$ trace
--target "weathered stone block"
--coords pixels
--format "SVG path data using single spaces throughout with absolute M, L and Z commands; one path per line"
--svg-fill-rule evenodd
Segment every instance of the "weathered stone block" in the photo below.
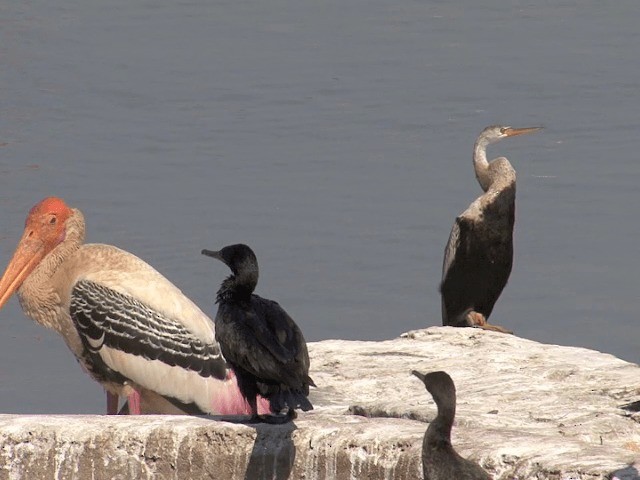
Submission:
M 386 479 L 403 480 L 421 478 L 421 441 L 429 419 L 435 416 L 435 406 L 419 380 L 409 374 L 412 369 L 422 371 L 445 370 L 454 378 L 458 393 L 458 412 L 452 440 L 460 453 L 479 462 L 497 479 L 595 480 L 600 479 L 640 480 L 640 413 L 622 407 L 640 399 L 640 367 L 606 354 L 580 348 L 546 345 L 516 337 L 481 330 L 434 327 L 382 342 L 326 341 L 309 344 L 313 377 L 319 387 L 311 395 L 316 408 L 288 425 L 246 425 L 210 418 L 167 416 L 123 417 L 91 416 L 36 416 L 0 415 L 0 479 L 173 479 L 303 479 L 307 480 Z

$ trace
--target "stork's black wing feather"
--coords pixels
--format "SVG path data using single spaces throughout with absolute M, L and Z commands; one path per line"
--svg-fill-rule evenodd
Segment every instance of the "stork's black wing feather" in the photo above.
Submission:
M 134 298 L 92 281 L 82 280 L 75 284 L 71 295 L 70 314 L 89 356 L 94 358 L 97 363 L 104 361 L 101 355 L 101 350 L 104 346 L 151 360 L 158 360 L 170 366 L 177 366 L 197 372 L 204 377 L 225 378 L 226 365 L 217 344 L 204 342 L 178 321 L 154 310 Z

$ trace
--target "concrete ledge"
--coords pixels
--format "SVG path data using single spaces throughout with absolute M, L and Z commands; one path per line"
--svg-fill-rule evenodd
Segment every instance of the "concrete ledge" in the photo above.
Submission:
M 458 385 L 458 411 L 453 441 L 459 452 L 480 462 L 496 479 L 555 479 L 559 480 L 598 479 L 640 480 L 640 414 L 620 407 L 640 399 L 640 367 L 611 356 L 586 349 L 545 345 L 512 336 L 478 330 L 435 327 L 405 334 L 402 338 L 381 342 L 322 341 L 310 345 L 313 378 L 320 387 L 312 393 L 316 411 L 301 415 L 293 424 L 280 426 L 235 424 L 218 419 L 169 416 L 127 417 L 85 416 L 30 416 L 0 415 L 0 479 L 238 479 L 421 479 L 420 444 L 428 421 L 435 415 L 435 406 L 419 381 L 409 374 L 411 368 L 423 371 L 446 370 Z
M 279 426 L 262 425 L 250 426 L 201 418 L 169 416 L 128 417 L 84 416 L 0 416 L 3 468 L 0 472 L 0 478 L 43 479 L 206 479 L 244 479 L 329 478 L 340 479 L 357 478 L 419 478 L 419 438 L 424 427 L 416 422 L 381 419 L 374 421 L 361 417 L 324 415 L 310 415 L 294 424 Z

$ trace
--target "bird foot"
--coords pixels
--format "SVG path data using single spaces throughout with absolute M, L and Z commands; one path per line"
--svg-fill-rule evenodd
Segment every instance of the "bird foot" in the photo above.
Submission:
M 486 317 L 482 314 L 478 312 L 471 310 L 466 314 L 465 319 L 468 326 L 477 327 L 481 327 L 487 325 Z
M 495 331 L 507 334 L 513 334 L 513 332 L 503 327 L 491 324 L 486 321 L 486 317 L 482 314 L 478 312 L 474 311 L 470 311 L 466 316 L 466 320 L 468 325 L 474 327 L 492 331 Z
M 476 327 L 479 328 L 486 330 L 494 331 L 502 333 L 514 335 L 513 331 L 507 329 L 503 327 L 487 323 L 487 324 L 479 326 Z
M 287 413 L 282 414 L 260 415 L 254 414 L 249 421 L 249 423 L 263 423 L 272 424 L 276 425 L 285 424 L 297 418 L 296 412 L 291 408 Z

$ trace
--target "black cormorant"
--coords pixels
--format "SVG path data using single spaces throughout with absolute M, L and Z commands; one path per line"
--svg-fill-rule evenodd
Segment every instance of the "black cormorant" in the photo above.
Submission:
M 474 326 L 490 330 L 513 333 L 501 327 L 489 324 L 487 320 L 510 275 L 513 261 L 513 231 L 515 216 L 516 171 L 505 157 L 500 157 L 488 162 L 486 155 L 486 146 L 505 138 L 535 132 L 542 127 L 516 128 L 501 126 L 491 126 L 484 129 L 475 142 L 473 159 L 476 177 L 484 193 L 469 206 L 456 220 L 451 231 L 445 251 L 440 289 L 442 297 L 442 325 L 461 326 Z
M 477 464 L 460 456 L 454 449 L 451 443 L 451 431 L 454 420 L 456 408 L 456 397 L 455 386 L 451 378 L 446 372 L 440 371 L 423 374 L 416 371 L 411 372 L 422 381 L 428 391 L 432 395 L 437 407 L 437 417 L 429 424 L 423 440 L 422 459 L 424 480 L 492 480 L 487 472 Z
M 313 406 L 308 399 L 309 385 L 316 386 L 309 376 L 309 357 L 305 340 L 299 327 L 277 302 L 263 298 L 253 293 L 258 281 L 258 263 L 254 253 L 247 245 L 237 244 L 224 247 L 219 251 L 202 250 L 202 254 L 221 260 L 231 269 L 232 275 L 225 279 L 217 293 L 216 302 L 219 306 L 215 321 L 215 338 L 219 343 L 223 354 L 236 375 L 241 392 L 251 406 L 254 418 L 258 420 L 256 400 L 258 394 L 269 400 L 272 412 L 285 413 L 284 421 L 295 417 L 294 409 L 311 410 Z M 282 420 L 277 417 L 262 417 L 261 420 L 275 423 Z

